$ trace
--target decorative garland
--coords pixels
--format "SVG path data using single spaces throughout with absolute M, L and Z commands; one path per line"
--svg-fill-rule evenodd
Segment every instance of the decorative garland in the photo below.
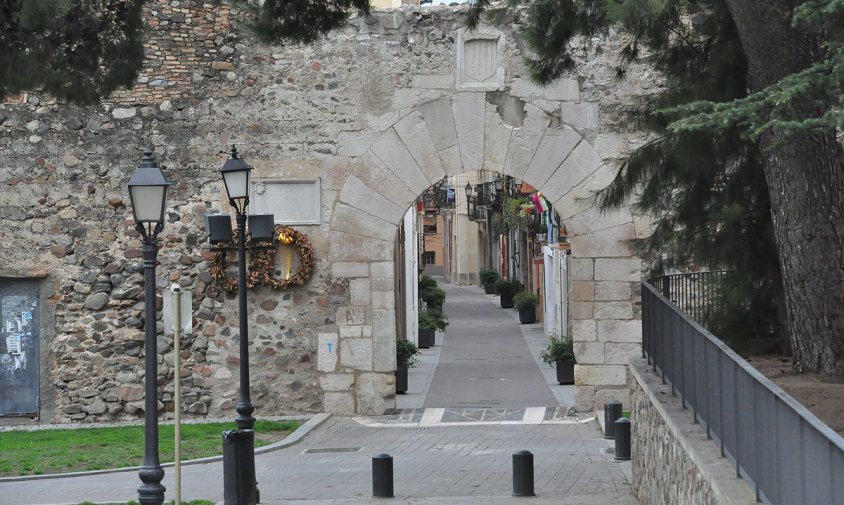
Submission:
M 312 275 L 316 260 L 311 243 L 305 234 L 285 225 L 275 225 L 273 236 L 273 245 L 280 245 L 282 250 L 284 278 L 277 278 L 273 276 L 275 248 L 250 250 L 247 280 L 247 288 L 252 288 L 258 284 L 262 284 L 276 290 L 281 290 L 293 286 L 300 286 L 305 284 Z M 220 288 L 228 292 L 235 292 L 239 288 L 237 279 L 229 277 L 227 273 L 228 266 L 227 249 L 234 248 L 238 237 L 238 231 L 233 229 L 233 242 L 221 244 L 221 251 L 217 252 L 211 264 L 210 271 L 211 277 Z M 284 250 L 290 247 L 296 248 L 299 258 L 299 265 L 294 275 L 291 271 L 291 252 Z M 268 242 L 258 245 L 270 245 Z

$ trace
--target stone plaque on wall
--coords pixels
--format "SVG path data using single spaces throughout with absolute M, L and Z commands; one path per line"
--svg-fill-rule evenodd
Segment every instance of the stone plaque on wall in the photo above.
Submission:
M 250 197 L 250 214 L 273 214 L 275 223 L 294 225 L 309 225 L 320 224 L 320 186 L 319 179 L 313 180 L 299 180 L 261 179 L 254 182 Z
M 456 47 L 457 61 L 457 89 L 462 90 L 497 90 L 503 86 L 504 82 L 503 53 L 504 49 L 504 34 L 496 29 L 491 27 L 481 25 L 476 30 L 462 29 L 458 30 Z

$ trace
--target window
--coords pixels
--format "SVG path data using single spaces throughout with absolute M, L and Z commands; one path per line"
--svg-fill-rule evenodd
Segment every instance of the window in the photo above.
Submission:
M 426 265 L 432 265 L 436 264 L 436 252 L 434 251 L 427 251 L 423 252 L 423 264 Z
M 425 218 L 423 225 L 423 233 L 428 234 L 437 234 L 437 222 L 436 218 Z

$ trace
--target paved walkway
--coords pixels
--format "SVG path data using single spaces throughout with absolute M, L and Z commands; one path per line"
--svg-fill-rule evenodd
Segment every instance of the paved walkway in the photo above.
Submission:
M 502 309 L 482 295 L 478 287 L 462 287 L 451 284 L 439 283 L 446 293 L 444 309 L 449 318 L 450 324 L 444 336 L 438 365 L 424 404 L 425 408 L 436 407 L 497 407 L 513 408 L 557 406 L 557 400 L 546 383 L 533 358 L 511 309 Z
M 519 325 L 517 312 L 510 309 L 501 309 L 498 296 L 485 294 L 479 286 L 459 286 L 445 283 L 438 279 L 440 285 L 447 293 L 444 309 L 449 316 L 450 324 L 446 333 L 437 332 L 436 346 L 426 349 L 421 349 L 417 365 L 409 370 L 408 393 L 397 397 L 397 409 L 403 410 L 427 407 L 477 408 L 558 407 L 573 407 L 575 386 L 557 384 L 555 368 L 540 362 L 539 355 L 549 342 L 541 324 Z M 515 369 L 502 357 L 517 356 L 521 367 Z M 520 401 L 526 391 L 535 398 L 534 402 Z M 494 387 L 508 382 L 507 394 L 502 394 L 504 389 Z M 470 392 L 477 392 L 474 400 Z M 483 398 L 483 404 L 477 398 Z
M 412 369 L 409 394 L 399 396 L 399 413 L 386 416 L 329 419 L 295 445 L 255 456 L 262 504 L 269 505 L 423 504 L 432 505 L 513 505 L 525 503 L 525 498 L 512 498 L 512 453 L 526 448 L 534 454 L 536 497 L 528 499 L 533 505 L 636 505 L 628 486 L 629 463 L 615 462 L 593 416 L 572 413 L 573 386 L 557 386 L 552 368 L 538 362 L 538 352 L 548 343 L 540 325 L 518 325 L 514 311 L 499 308 L 497 298 L 484 294 L 480 288 L 440 284 L 448 293 L 446 308 L 452 322 L 447 333 L 439 336 L 436 347 L 423 351 L 420 366 Z M 83 502 L 123 502 L 137 499 L 137 471 L 89 476 L 0 483 L 0 504 L 30 505 L 75 504 Z M 183 499 L 221 499 L 223 490 L 221 462 L 183 466 Z M 386 452 L 394 456 L 395 500 L 371 498 L 371 457 Z M 174 483 L 173 469 L 168 467 L 163 484 L 168 488 L 167 499 L 173 499 Z M 517 361 L 521 371 L 510 365 Z

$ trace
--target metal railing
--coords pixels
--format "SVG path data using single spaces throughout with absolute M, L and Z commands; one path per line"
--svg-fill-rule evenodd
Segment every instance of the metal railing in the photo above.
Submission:
M 736 476 L 746 480 L 756 494 L 757 501 L 777 505 L 844 505 L 844 440 L 803 406 L 764 376 L 661 293 L 659 289 L 647 282 L 642 282 L 643 357 L 681 399 L 683 408 L 690 409 L 692 423 L 703 423 L 708 437 L 720 445 L 721 455 L 729 459 L 736 467 Z
M 701 272 L 666 275 L 650 279 L 649 282 L 666 298 L 676 305 L 693 319 L 711 331 L 713 331 L 713 323 L 725 309 L 723 298 L 720 294 L 722 284 L 729 273 L 726 271 L 708 271 Z

